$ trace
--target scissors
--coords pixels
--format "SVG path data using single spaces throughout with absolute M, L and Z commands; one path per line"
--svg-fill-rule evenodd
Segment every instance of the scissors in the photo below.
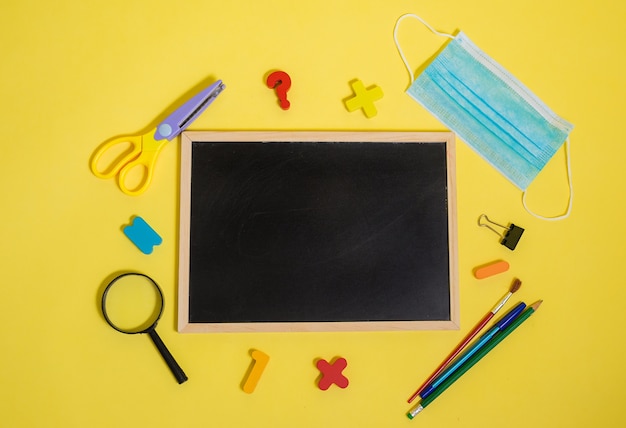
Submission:
M 108 140 L 97 149 L 91 160 L 90 166 L 92 171 L 97 177 L 107 179 L 118 175 L 118 185 L 125 194 L 135 196 L 143 193 L 149 185 L 152 179 L 154 166 L 159 153 L 166 143 L 172 140 L 185 130 L 216 98 L 226 88 L 220 79 L 195 95 L 172 113 L 153 130 L 141 135 L 126 135 Z M 99 169 L 98 165 L 106 153 L 115 153 L 130 143 L 130 149 L 117 156 L 114 161 L 103 169 Z M 132 180 L 129 179 L 129 173 L 135 169 L 139 170 L 140 178 L 135 186 L 137 172 L 132 174 Z

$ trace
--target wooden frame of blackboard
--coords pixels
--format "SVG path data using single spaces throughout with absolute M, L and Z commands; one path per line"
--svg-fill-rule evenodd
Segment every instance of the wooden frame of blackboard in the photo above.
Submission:
M 268 131 L 192 131 L 181 134 L 180 202 L 179 264 L 178 285 L 178 331 L 184 333 L 237 332 L 347 331 L 439 330 L 454 330 L 459 328 L 458 256 L 457 251 L 455 150 L 455 135 L 449 132 L 366 132 Z M 418 314 L 410 319 L 382 319 L 378 318 L 351 320 L 257 320 L 198 321 L 190 319 L 190 304 L 196 285 L 190 283 L 192 259 L 191 249 L 194 236 L 191 219 L 192 203 L 192 185 L 194 178 L 192 167 L 194 147 L 203 147 L 210 144 L 227 144 L 232 143 L 391 143 L 415 143 L 422 147 L 437 145 L 443 150 L 444 185 L 442 191 L 444 196 L 445 220 L 447 248 L 446 274 L 448 279 L 446 283 L 438 286 L 442 294 L 447 296 L 445 303 L 449 310 L 445 317 L 434 319 Z M 202 287 L 214 286 L 203 281 Z M 258 287 L 252 281 L 248 287 Z M 414 284 L 416 288 L 422 285 Z

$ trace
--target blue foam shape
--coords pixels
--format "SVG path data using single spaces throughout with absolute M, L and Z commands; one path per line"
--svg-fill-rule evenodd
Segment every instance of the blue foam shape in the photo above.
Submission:
M 139 250 L 145 254 L 152 254 L 154 246 L 162 244 L 162 239 L 156 232 L 142 217 L 137 216 L 132 219 L 131 224 L 123 228 L 124 234 L 136 245 Z

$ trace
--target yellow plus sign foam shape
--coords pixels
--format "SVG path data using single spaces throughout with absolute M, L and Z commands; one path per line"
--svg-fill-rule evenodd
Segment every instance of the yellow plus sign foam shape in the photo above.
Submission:
M 375 85 L 370 86 L 369 88 L 365 88 L 364 84 L 360 80 L 356 79 L 351 84 L 355 96 L 345 100 L 345 104 L 348 111 L 352 112 L 361 108 L 366 116 L 370 118 L 377 114 L 377 109 L 373 103 L 383 97 L 383 92 L 381 88 Z

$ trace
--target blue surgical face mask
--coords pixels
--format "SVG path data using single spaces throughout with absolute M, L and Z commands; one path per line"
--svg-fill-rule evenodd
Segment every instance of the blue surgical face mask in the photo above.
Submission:
M 559 117 L 517 79 L 482 51 L 462 32 L 455 36 L 436 31 L 416 15 L 408 14 L 400 17 L 394 30 L 394 38 L 401 56 L 411 76 L 411 82 L 407 93 L 453 131 L 482 157 L 524 192 L 523 204 L 530 213 L 525 202 L 525 191 L 533 180 L 560 147 L 567 141 L 573 125 Z M 452 39 L 416 79 L 413 73 L 398 43 L 397 36 L 398 24 L 407 17 L 416 18 L 437 35 Z M 569 216 L 573 196 L 568 156 L 568 172 L 570 195 L 567 212 L 563 216 L 553 217 L 536 216 L 545 219 L 560 219 Z

